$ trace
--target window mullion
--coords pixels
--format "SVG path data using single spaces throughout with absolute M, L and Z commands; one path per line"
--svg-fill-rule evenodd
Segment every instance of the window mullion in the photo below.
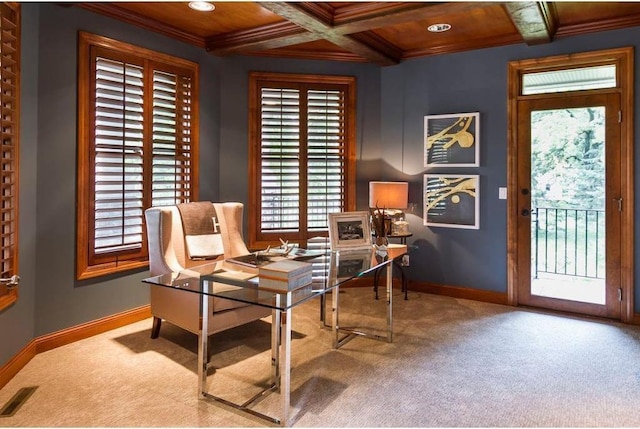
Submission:
M 308 225 L 308 150 L 309 146 L 308 141 L 308 126 L 309 122 L 308 107 L 308 94 L 309 90 L 306 85 L 300 88 L 300 107 L 299 111 L 300 115 L 300 155 L 299 159 L 300 177 L 300 195 L 299 199 L 300 205 L 300 239 L 307 241 Z
M 149 60 L 144 60 L 144 81 L 143 86 L 144 90 L 143 107 L 143 115 L 144 119 L 143 136 L 143 208 L 145 209 L 152 206 L 153 164 L 152 153 L 153 155 L 153 144 L 152 131 L 149 125 L 152 123 L 153 111 L 153 93 L 152 89 L 153 85 L 152 68 Z M 147 249 L 147 237 L 144 233 L 143 242 L 143 247 Z M 146 224 L 144 216 L 142 220 L 146 232 Z

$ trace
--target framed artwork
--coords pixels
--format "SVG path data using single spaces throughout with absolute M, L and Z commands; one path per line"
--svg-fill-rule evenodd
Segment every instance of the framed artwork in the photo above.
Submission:
M 328 216 L 330 245 L 332 250 L 372 247 L 372 239 L 370 230 L 369 211 L 355 211 L 353 212 L 330 213 Z
M 467 113 L 424 116 L 424 167 L 479 167 L 479 112 Z
M 457 228 L 479 229 L 479 175 L 456 175 L 434 174 L 424 174 L 424 226 Z

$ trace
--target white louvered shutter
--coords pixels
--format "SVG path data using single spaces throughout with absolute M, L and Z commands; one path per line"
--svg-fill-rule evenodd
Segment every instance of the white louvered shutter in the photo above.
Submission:
M 160 71 L 153 71 L 153 91 L 152 186 L 152 206 L 166 206 L 190 201 L 190 179 L 192 171 L 191 114 L 191 103 L 192 91 L 190 78 Z
M 135 250 L 142 248 L 143 206 L 144 197 L 143 190 L 143 143 L 144 123 L 143 107 L 144 101 L 143 70 L 141 66 L 98 57 L 96 61 L 95 100 L 95 144 L 94 148 L 95 172 L 94 251 L 96 255 Z
M 342 211 L 345 206 L 344 199 L 345 179 L 345 117 L 344 92 L 336 90 L 309 90 L 307 106 L 308 111 L 307 118 L 307 207 L 308 231 L 326 231 L 328 214 Z
M 266 232 L 291 231 L 300 231 L 300 208 L 301 204 L 300 183 L 301 173 L 300 168 L 301 158 L 300 125 L 300 91 L 296 89 L 263 88 L 261 108 L 262 115 L 261 130 L 261 194 L 260 198 L 261 210 L 261 231 Z

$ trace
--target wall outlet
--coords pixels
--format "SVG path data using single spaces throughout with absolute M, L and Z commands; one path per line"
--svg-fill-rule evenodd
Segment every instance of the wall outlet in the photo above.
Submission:
M 402 256 L 402 261 L 401 265 L 405 267 L 409 266 L 410 264 L 409 255 L 407 254 Z

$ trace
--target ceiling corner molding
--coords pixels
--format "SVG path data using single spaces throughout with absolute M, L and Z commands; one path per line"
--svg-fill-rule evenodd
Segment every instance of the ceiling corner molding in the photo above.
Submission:
M 206 39 L 206 50 L 210 53 L 217 55 L 227 55 L 237 53 L 244 53 L 248 51 L 271 49 L 318 40 L 320 37 L 288 21 L 284 21 L 267 25 L 256 28 L 228 33 Z
M 182 41 L 200 48 L 205 48 L 205 41 L 203 37 L 198 37 L 154 20 L 135 14 L 120 8 L 112 3 L 100 2 L 79 2 L 74 5 L 90 11 L 116 19 L 126 23 L 134 25 Z
M 378 35 L 372 31 L 367 31 L 350 35 L 352 38 L 357 40 L 364 44 L 373 48 L 377 51 L 385 53 L 386 56 L 390 58 L 399 59 L 402 57 L 402 50 L 396 46 L 392 44 L 385 39 Z
M 506 36 L 501 38 L 481 39 L 474 39 L 473 41 L 462 46 L 458 45 L 442 45 L 424 49 L 417 49 L 409 51 L 406 51 L 402 57 L 402 60 L 431 56 L 463 52 L 479 49 L 489 48 L 517 44 L 523 42 L 519 36 Z
M 323 2 L 299 2 L 298 5 L 301 9 L 306 11 L 310 14 L 316 17 L 321 20 L 328 25 L 334 25 L 334 8 L 327 3 Z
M 303 51 L 291 49 L 280 49 L 276 51 L 247 52 L 242 54 L 244 55 L 266 57 L 270 57 L 300 59 L 313 60 L 336 61 L 368 63 L 369 61 L 357 55 L 347 52 L 310 51 Z
M 351 34 L 369 30 L 373 30 L 387 26 L 401 24 L 438 17 L 444 14 L 459 13 L 466 13 L 487 7 L 491 2 L 472 1 L 474 2 L 379 2 L 354 3 L 336 9 L 334 30 L 340 34 Z
M 603 31 L 613 30 L 630 27 L 640 26 L 640 15 L 636 14 L 634 15 L 630 15 L 620 18 L 609 19 L 596 22 L 563 26 L 558 29 L 556 36 L 559 37 L 565 37 Z
M 532 45 L 550 43 L 555 35 L 558 28 L 558 21 L 554 5 L 550 2 L 518 1 L 514 2 L 506 2 L 503 6 L 509 15 L 513 23 L 523 38 L 527 45 Z
M 379 17 L 388 17 L 399 12 L 410 10 L 420 9 L 426 7 L 432 7 L 440 3 L 429 3 L 425 5 L 424 3 L 390 2 L 353 2 L 336 8 L 335 11 L 333 21 L 335 25 L 342 25 L 354 21 Z

